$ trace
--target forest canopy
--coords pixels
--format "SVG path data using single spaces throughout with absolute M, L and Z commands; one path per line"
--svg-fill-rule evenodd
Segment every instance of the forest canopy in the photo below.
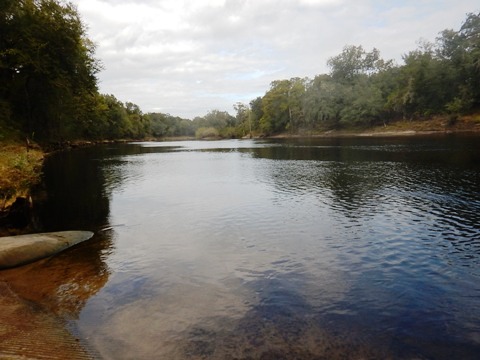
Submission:
M 225 111 L 213 110 L 203 116 L 190 120 L 163 113 L 143 113 L 138 106 L 130 102 L 122 102 L 113 95 L 99 94 L 97 75 L 102 69 L 102 64 L 95 56 L 95 44 L 86 36 L 86 29 L 75 6 L 68 2 L 56 0 L 5 0 L 0 3 L 0 113 L 0 141 L 12 136 L 33 138 L 43 142 L 79 139 L 115 139 L 175 136 L 220 137 L 242 137 L 248 134 L 269 134 L 372 126 L 402 119 L 427 119 L 436 115 L 448 115 L 452 118 L 480 109 L 480 14 L 469 13 L 459 30 L 443 30 L 434 42 L 422 42 L 418 48 L 403 54 L 403 64 L 397 65 L 392 60 L 382 59 L 379 49 L 365 49 L 360 45 L 346 45 L 340 54 L 328 59 L 329 73 L 317 75 L 313 78 L 296 78 L 273 81 L 264 95 L 251 100 L 249 104 L 236 103 L 234 117 Z
M 54 138 L 80 134 L 88 122 L 88 113 L 97 92 L 96 74 L 100 69 L 99 62 L 93 57 L 94 45 L 85 35 L 85 29 L 77 12 L 73 5 L 51 0 L 36 1 L 32 0 L 8 0 L 1 2 L 0 36 L 0 120 L 3 126 L 12 128 L 26 134 L 34 134 L 42 138 Z
M 146 136 L 150 131 L 150 126 L 146 122 L 138 106 L 131 103 L 122 103 L 112 95 L 103 95 L 98 93 L 97 74 L 102 68 L 101 62 L 94 57 L 95 45 L 86 35 L 86 29 L 76 8 L 71 3 L 54 0 L 8 0 L 0 2 L 0 92 L 0 138 L 8 136 L 26 136 L 43 141 L 59 141 L 73 139 L 95 139 L 140 138 Z
M 404 64 L 399 66 L 391 60 L 383 60 L 378 49 L 366 50 L 361 46 L 345 46 L 340 54 L 329 59 L 327 63 L 330 69 L 330 74 L 317 75 L 314 79 L 296 78 L 272 82 L 270 88 L 264 96 L 251 102 L 250 117 L 255 128 L 259 128 L 262 132 L 271 133 L 282 131 L 297 131 L 301 129 L 322 129 L 377 125 L 400 119 L 427 119 L 434 115 L 445 115 L 458 116 L 478 109 L 480 105 L 480 14 L 470 13 L 459 30 L 443 30 L 434 43 L 423 42 L 419 48 L 403 55 Z

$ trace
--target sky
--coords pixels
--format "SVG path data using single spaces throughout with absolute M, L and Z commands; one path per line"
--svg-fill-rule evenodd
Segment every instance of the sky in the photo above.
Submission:
M 459 30 L 468 13 L 480 11 L 478 0 L 408 0 L 402 1 L 348 0 L 69 0 L 75 4 L 87 30 L 87 37 L 96 44 L 96 58 L 102 62 L 104 68 L 98 75 L 100 93 L 115 95 L 119 101 L 136 103 L 144 113 L 160 112 L 191 119 L 205 115 L 212 110 L 227 111 L 234 115 L 233 105 L 239 102 L 247 104 L 256 97 L 265 95 L 272 81 L 300 77 L 313 78 L 317 75 L 328 73 L 327 59 L 340 54 L 345 45 L 362 45 L 367 52 L 377 47 L 383 59 L 394 59 L 398 65 L 402 63 L 402 55 L 419 47 L 419 40 L 433 41 L 443 29 Z

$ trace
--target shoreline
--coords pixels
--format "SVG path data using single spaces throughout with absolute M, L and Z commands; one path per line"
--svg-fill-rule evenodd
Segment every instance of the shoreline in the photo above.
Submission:
M 438 116 L 429 120 L 403 120 L 397 121 L 381 126 L 375 126 L 367 128 L 328 130 L 321 132 L 314 131 L 297 134 L 286 133 L 273 135 L 267 138 L 299 138 L 344 137 L 388 137 L 411 136 L 445 135 L 458 134 L 465 134 L 480 135 L 480 114 L 464 116 L 452 123 L 445 117 Z
M 328 131 L 323 133 L 307 134 L 279 134 L 263 137 L 255 137 L 252 139 L 258 139 L 262 138 L 267 139 L 290 139 L 327 138 L 335 138 L 358 137 L 372 137 L 383 138 L 398 137 L 433 136 L 437 136 L 461 134 L 476 136 L 480 136 L 480 129 L 476 130 L 447 130 L 443 131 L 437 130 L 420 131 L 410 130 L 393 131 L 373 132 L 361 132 L 339 131 Z

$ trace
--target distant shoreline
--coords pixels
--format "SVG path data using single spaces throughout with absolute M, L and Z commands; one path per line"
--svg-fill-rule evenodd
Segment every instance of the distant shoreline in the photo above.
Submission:
M 413 130 L 393 131 L 374 132 L 370 131 L 366 132 L 333 131 L 329 131 L 324 133 L 308 134 L 280 134 L 264 137 L 262 138 L 273 139 L 281 139 L 296 138 L 300 139 L 305 138 L 329 138 L 352 137 L 376 137 L 380 138 L 385 137 L 400 137 L 417 136 L 438 135 L 461 134 L 469 134 L 480 135 L 480 129 L 476 130 L 440 130 L 418 131 Z
M 443 135 L 464 133 L 469 134 L 480 135 L 480 114 L 476 114 L 461 117 L 450 123 L 446 116 L 441 116 L 426 120 L 405 120 L 397 121 L 381 126 L 375 126 L 367 128 L 350 129 L 328 130 L 323 132 L 315 131 L 306 131 L 302 133 L 284 133 L 268 136 L 265 138 L 305 138 L 328 137 L 332 138 L 337 137 L 387 137 L 410 136 Z
M 192 137 L 175 137 L 132 139 L 104 140 L 77 140 L 54 143 L 41 148 L 35 144 L 29 151 L 22 143 L 7 144 L 0 142 L 0 159 L 4 159 L 2 170 L 4 174 L 10 174 L 10 177 L 5 178 L 3 187 L 5 192 L 2 196 L 3 200 L 0 204 L 0 235 L 11 235 L 6 223 L 9 207 L 18 197 L 24 197 L 28 199 L 29 190 L 24 187 L 20 188 L 20 184 L 29 184 L 32 188 L 38 181 L 38 176 L 44 157 L 53 152 L 82 147 L 113 143 L 125 143 L 139 141 L 176 141 L 199 140 Z M 452 119 L 447 116 L 439 116 L 426 120 L 401 120 L 374 127 L 318 131 L 320 130 L 301 130 L 295 133 L 284 133 L 268 135 L 262 134 L 252 134 L 252 139 L 286 139 L 352 137 L 374 137 L 378 138 L 418 136 L 438 136 L 454 134 L 470 134 L 474 136 L 480 136 L 480 112 Z M 19 156 L 25 158 L 20 169 L 16 160 Z M 221 138 L 202 139 L 202 141 L 209 141 L 222 140 Z M 28 227 L 19 233 L 24 233 L 29 231 Z M 13 233 L 17 233 L 19 229 L 14 229 Z M 249 134 L 243 139 L 250 139 Z

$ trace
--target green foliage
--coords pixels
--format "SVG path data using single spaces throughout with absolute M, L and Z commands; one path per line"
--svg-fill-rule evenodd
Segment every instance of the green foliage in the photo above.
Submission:
M 387 61 L 381 60 L 379 50 L 375 48 L 370 52 L 365 51 L 362 46 L 350 46 L 345 46 L 341 54 L 338 55 L 329 59 L 327 63 L 331 70 L 331 74 L 332 78 L 340 82 L 353 82 L 358 77 L 362 75 L 371 75 L 378 72 L 387 70 L 393 66 L 393 62 L 391 60 Z
M 76 10 L 71 4 L 52 0 L 8 0 L 2 2 L 0 28 L 0 100 L 4 105 L 2 118 L 5 118 L 5 109 L 10 112 L 9 121 L 26 133 L 35 132 L 40 139 L 49 139 L 75 136 L 70 132 L 76 127 L 71 124 L 80 119 L 83 109 L 82 98 L 96 91 L 96 74 L 100 68 L 99 63 L 93 58 L 94 46 L 86 37 L 84 27 Z
M 374 125 L 380 117 L 382 112 L 384 101 L 380 90 L 375 83 L 366 79 L 359 80 L 350 89 L 348 94 L 347 103 L 340 112 L 340 124 L 348 126 Z
M 216 128 L 212 127 L 201 127 L 196 130 L 195 137 L 198 139 L 215 139 L 220 137 L 220 133 L 219 132 Z
M 370 126 L 400 118 L 409 119 L 424 119 L 434 115 L 448 113 L 455 117 L 480 107 L 480 14 L 470 13 L 459 31 L 445 30 L 441 33 L 435 44 L 423 42 L 419 48 L 404 55 L 402 66 L 395 66 L 392 60 L 383 60 L 377 48 L 367 52 L 362 46 L 346 46 L 340 54 L 329 59 L 327 63 L 331 70 L 330 74 L 317 75 L 313 80 L 297 78 L 273 81 L 269 89 L 263 97 L 253 100 L 250 104 L 251 125 L 254 132 L 269 134 L 289 131 L 296 132 L 307 130 L 365 126 Z M 240 131 L 244 134 L 246 121 L 242 119 Z M 237 118 L 244 119 L 242 113 L 237 108 Z
M 273 133 L 278 132 L 284 129 L 295 131 L 300 127 L 304 125 L 305 118 L 304 109 L 304 103 L 307 79 L 293 78 L 289 80 L 272 81 L 270 89 L 262 99 L 262 116 L 259 121 L 259 126 L 261 131 L 267 133 Z
M 220 130 L 219 134 L 221 138 L 227 139 L 229 138 L 231 139 L 244 137 L 246 135 L 245 133 L 240 126 L 234 127 L 233 126 L 229 126 L 224 128 Z
M 150 134 L 153 136 L 158 138 L 163 137 L 176 137 L 180 136 L 184 137 L 195 136 L 195 130 L 193 122 L 189 120 L 180 118 L 181 117 L 175 117 L 168 114 L 156 113 L 148 113 L 146 117 L 150 127 Z
M 452 119 L 480 107 L 480 14 L 469 13 L 459 31 L 448 29 L 441 32 L 435 43 L 424 43 L 417 49 L 406 53 L 403 58 L 404 64 L 398 67 L 390 60 L 383 60 L 378 49 L 367 51 L 361 46 L 346 45 L 340 54 L 329 59 L 327 63 L 331 71 L 313 78 L 294 78 L 273 81 L 264 95 L 245 104 L 237 103 L 235 117 L 224 111 L 212 110 L 204 116 L 189 120 L 162 113 L 143 114 L 138 106 L 130 102 L 123 103 L 112 95 L 98 94 L 96 74 L 101 70 L 100 62 L 94 58 L 95 45 L 86 37 L 85 28 L 76 9 L 72 4 L 62 0 L 2 0 L 0 6 L 0 141 L 11 137 L 22 138 L 34 134 L 39 141 L 59 141 L 75 139 L 105 139 L 188 136 L 225 138 L 285 132 L 299 132 L 334 128 L 368 126 L 398 118 L 421 119 L 437 114 L 448 113 Z
M 257 97 L 257 98 L 251 101 L 250 102 L 250 109 L 249 120 L 251 123 L 252 129 L 258 129 L 260 124 L 260 120 L 263 116 L 262 102 L 262 98 L 261 97 Z
M 307 106 L 306 115 L 307 121 L 311 126 L 320 127 L 334 128 L 338 127 L 341 119 L 340 115 L 346 104 L 348 86 L 335 81 L 329 75 L 322 75 L 316 77 L 309 85 L 306 92 L 306 100 Z
M 251 111 L 248 105 L 241 103 L 237 103 L 233 106 L 236 111 L 236 120 L 237 126 L 234 130 L 230 137 L 244 137 L 252 133 L 252 122 Z
M 193 120 L 196 128 L 203 127 L 211 127 L 220 130 L 226 127 L 237 126 L 236 119 L 227 112 L 226 111 L 212 110 L 203 117 L 198 117 Z

